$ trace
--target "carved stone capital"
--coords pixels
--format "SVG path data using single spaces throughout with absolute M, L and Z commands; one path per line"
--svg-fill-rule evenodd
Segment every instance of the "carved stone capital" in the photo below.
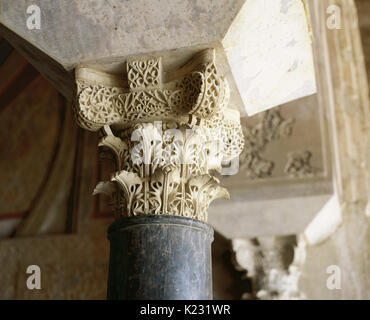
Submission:
M 161 58 L 145 58 L 126 62 L 126 77 L 121 77 L 82 67 L 76 70 L 77 92 L 76 114 L 78 123 L 83 127 L 89 130 L 97 130 L 105 125 L 118 125 L 122 127 L 129 127 L 136 123 L 159 120 L 173 120 L 187 123 L 193 117 L 210 120 L 237 113 L 237 111 L 226 109 L 229 101 L 229 88 L 226 80 L 218 74 L 215 63 L 215 55 L 214 50 L 210 49 L 202 52 L 181 68 L 171 73 L 165 78 L 162 71 Z M 161 80 L 170 80 L 165 83 Z
M 93 131 L 101 129 L 104 134 L 99 146 L 110 148 L 116 156 L 117 168 L 110 181 L 98 183 L 94 193 L 107 193 L 115 203 L 117 217 L 147 214 L 170 214 L 206 221 L 209 203 L 214 199 L 220 197 L 229 198 L 225 189 L 218 186 L 218 180 L 210 174 L 211 170 L 220 171 L 222 162 L 231 160 L 238 156 L 242 150 L 244 143 L 238 111 L 228 108 L 229 92 L 227 81 L 217 73 L 214 50 L 210 49 L 199 54 L 177 71 L 164 73 L 162 69 L 161 58 L 147 57 L 126 62 L 126 77 L 118 77 L 87 68 L 76 69 L 77 95 L 74 109 L 77 121 L 82 127 Z

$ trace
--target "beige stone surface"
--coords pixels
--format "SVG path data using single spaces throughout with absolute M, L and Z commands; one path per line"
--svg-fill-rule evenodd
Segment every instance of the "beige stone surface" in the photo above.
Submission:
M 316 92 L 308 22 L 303 2 L 299 0 L 288 1 L 284 0 L 231 0 L 157 0 L 153 1 L 135 0 L 120 1 L 88 0 L 55 1 L 36 0 L 31 4 L 40 7 L 41 16 L 40 29 L 29 29 L 27 25 L 27 10 L 29 3 L 11 0 L 3 0 L 0 16 L 0 31 L 68 98 L 73 98 L 74 85 L 71 81 L 70 71 L 82 64 L 106 71 L 117 73 L 124 71 L 124 62 L 129 58 L 144 56 L 162 56 L 165 63 L 164 68 L 165 72 L 171 72 L 180 67 L 195 53 L 208 48 L 215 48 L 220 72 L 225 75 L 230 84 L 232 95 L 231 105 L 243 114 L 253 114 L 280 104 L 311 94 Z
M 108 270 L 108 241 L 102 236 L 61 235 L 36 238 L 26 238 L 0 241 L 0 263 L 4 272 L 0 275 L 2 288 L 0 292 L 0 299 L 104 299 L 106 295 L 106 285 Z M 29 290 L 26 285 L 27 275 L 26 270 L 29 265 L 38 265 L 41 270 L 41 290 Z
M 310 35 L 310 27 L 306 14 L 304 3 L 300 0 L 296 1 L 276 0 L 271 1 L 247 0 L 228 30 L 222 42 L 230 66 L 239 92 L 244 103 L 245 109 L 249 116 L 299 98 L 316 93 L 316 87 L 314 75 L 314 68 Z
M 370 299 L 370 284 L 369 280 L 370 262 L 370 247 L 369 218 L 366 214 L 366 208 L 369 201 L 370 167 L 369 157 L 370 127 L 368 86 L 355 1 L 337 0 L 310 1 L 314 25 L 314 34 L 317 39 L 315 54 L 320 70 L 318 74 L 318 88 L 322 101 L 326 105 L 331 122 L 330 131 L 336 180 L 336 187 L 341 208 L 342 224 L 332 235 L 323 242 L 315 246 L 307 246 L 307 257 L 302 276 L 301 285 L 302 290 L 307 293 L 307 299 Z M 333 30 L 328 29 L 326 25 L 326 7 L 334 4 L 340 7 L 342 25 L 341 29 Z M 339 267 L 340 288 L 331 290 L 326 286 L 329 276 L 328 267 L 333 265 Z M 360 17 L 370 12 L 362 5 Z M 368 48 L 368 39 L 366 35 L 362 37 L 362 41 Z
M 299 284 L 301 291 L 306 294 L 307 299 L 339 299 L 370 300 L 370 242 L 369 221 L 367 217 L 363 215 L 363 211 L 354 204 L 348 207 L 344 213 L 342 225 L 338 229 L 331 237 L 324 242 L 315 246 L 307 246 L 307 252 L 306 261 L 302 269 L 302 276 Z M 340 271 L 339 277 L 340 281 L 340 288 L 332 290 L 328 288 L 327 283 L 328 279 L 332 274 L 327 271 L 329 267 L 333 265 L 339 267 Z

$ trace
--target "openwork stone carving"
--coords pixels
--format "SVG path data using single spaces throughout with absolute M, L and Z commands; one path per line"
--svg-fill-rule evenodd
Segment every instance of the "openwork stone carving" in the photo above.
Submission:
M 272 176 L 272 171 L 274 167 L 274 162 L 263 158 L 261 154 L 270 142 L 290 136 L 292 132 L 294 121 L 292 118 L 284 119 L 278 110 L 269 110 L 257 115 L 259 121 L 254 127 L 250 127 L 243 125 L 243 131 L 245 138 L 245 142 L 244 149 L 240 156 L 240 169 L 250 178 L 263 178 Z
M 74 110 L 79 124 L 89 130 L 102 130 L 103 136 L 99 146 L 111 149 L 116 156 L 117 170 L 112 176 L 111 181 L 100 182 L 94 192 L 108 194 L 115 205 L 116 217 L 146 214 L 172 214 L 206 221 L 209 203 L 216 198 L 229 198 L 225 189 L 218 186 L 218 180 L 209 173 L 213 170 L 220 171 L 222 162 L 231 160 L 238 156 L 242 150 L 244 143 L 238 111 L 227 108 L 229 99 L 229 89 L 226 81 L 218 75 L 214 59 L 214 50 L 205 50 L 175 73 L 174 80 L 163 84 L 160 58 L 146 58 L 127 62 L 127 79 L 120 79 L 91 69 L 81 68 L 76 70 L 76 78 L 78 91 Z
M 234 113 L 234 119 L 236 111 L 229 109 L 225 112 L 229 99 L 229 88 L 227 82 L 218 75 L 214 62 L 215 56 L 213 50 L 206 50 L 197 56 L 189 63 L 176 72 L 179 76 L 178 80 L 160 84 L 160 59 L 151 59 L 127 62 L 128 82 L 123 81 L 119 78 L 86 68 L 80 68 L 76 70 L 77 89 L 77 100 L 75 113 L 79 124 L 86 129 L 95 131 L 106 125 L 118 125 L 122 127 L 129 127 L 133 123 L 159 120 L 163 121 L 173 120 L 183 122 L 189 121 L 191 116 L 212 121 L 217 121 L 225 115 Z M 223 110 L 222 115 L 217 111 Z

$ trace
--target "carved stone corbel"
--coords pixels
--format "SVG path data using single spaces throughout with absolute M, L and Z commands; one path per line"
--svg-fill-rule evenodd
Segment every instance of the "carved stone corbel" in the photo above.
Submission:
M 209 203 L 215 198 L 229 198 L 228 192 L 218 185 L 219 181 L 210 174 L 211 170 L 221 171 L 221 162 L 231 160 L 238 156 L 242 150 L 244 143 L 238 111 L 228 108 L 229 90 L 226 80 L 218 74 L 215 62 L 215 54 L 213 48 L 200 53 L 184 66 L 172 74 L 170 80 L 166 82 L 162 71 L 161 58 L 148 58 L 126 61 L 126 77 L 118 77 L 87 68 L 76 69 L 77 95 L 74 109 L 77 121 L 83 127 L 92 131 L 101 129 L 104 134 L 99 146 L 110 148 L 116 156 L 117 170 L 112 176 L 111 181 L 100 182 L 93 192 L 108 194 L 115 204 L 116 217 L 126 217 L 147 214 L 160 214 L 181 216 L 206 221 Z

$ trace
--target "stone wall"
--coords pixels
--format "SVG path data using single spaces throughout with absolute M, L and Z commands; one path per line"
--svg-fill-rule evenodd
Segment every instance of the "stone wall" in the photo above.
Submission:
M 320 89 L 323 95 L 323 100 L 332 116 L 331 142 L 333 147 L 333 164 L 336 168 L 335 177 L 336 190 L 340 201 L 343 222 L 336 231 L 325 241 L 315 245 L 307 247 L 307 255 L 300 284 L 301 288 L 306 294 L 308 299 L 370 299 L 370 223 L 369 219 L 370 189 L 370 170 L 369 143 L 370 139 L 368 87 L 364 61 L 369 71 L 369 57 L 370 39 L 368 35 L 368 20 L 370 9 L 368 1 L 355 1 L 360 10 L 356 10 L 355 2 L 346 0 L 338 1 L 324 0 L 311 6 L 316 27 L 316 36 L 322 39 L 318 48 L 320 52 L 316 58 L 322 63 L 324 56 L 330 61 L 330 69 L 322 70 L 320 78 Z M 330 30 L 325 27 L 325 8 L 333 4 L 338 5 L 341 10 L 342 29 Z M 332 290 L 328 289 L 327 282 L 329 275 L 326 268 L 333 265 L 338 266 L 340 271 L 340 288 Z M 329 74 L 331 78 L 331 83 L 324 76 Z M 361 18 L 358 26 L 357 12 Z M 364 56 L 362 51 L 361 42 L 364 48 Z M 360 25 L 361 37 L 359 31 Z

